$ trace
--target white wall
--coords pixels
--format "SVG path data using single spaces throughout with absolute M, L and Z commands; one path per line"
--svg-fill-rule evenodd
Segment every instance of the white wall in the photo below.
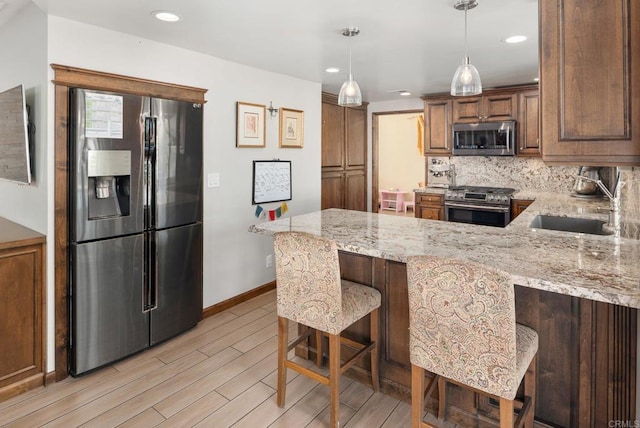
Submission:
M 0 28 L 0 92 L 20 84 L 24 85 L 27 102 L 31 108 L 30 117 L 35 126 L 34 175 L 35 180 L 29 186 L 0 179 L 0 216 L 21 224 L 43 234 L 47 233 L 47 204 L 48 200 L 47 179 L 47 156 L 48 151 L 46 133 L 47 126 L 46 95 L 47 86 L 46 51 L 47 22 L 46 16 L 30 1 L 25 8 Z
M 54 63 L 208 89 L 204 111 L 204 171 L 220 173 L 221 187 L 204 189 L 204 306 L 207 307 L 275 280 L 274 268 L 265 269 L 265 257 L 272 252 L 272 238 L 248 233 L 248 226 L 259 221 L 254 217 L 255 207 L 251 203 L 252 161 L 277 158 L 292 161 L 292 179 L 293 199 L 288 203 L 290 216 L 320 209 L 321 109 L 321 83 L 305 81 L 244 66 L 190 51 L 44 14 L 30 3 L 20 14 L 0 30 L 0 53 L 3 60 L 0 69 L 0 84 L 7 87 L 19 83 L 25 83 L 35 110 L 38 144 L 37 183 L 30 187 L 0 182 L 1 199 L 12 203 L 0 203 L 0 215 L 18 222 L 48 235 L 47 313 L 48 370 L 54 370 L 54 262 L 53 257 L 54 223 L 54 86 L 50 81 L 55 76 L 48 64 Z M 236 100 L 267 105 L 272 101 L 275 107 L 285 107 L 304 111 L 304 149 L 278 149 L 278 118 L 266 118 L 266 149 L 239 149 L 235 147 L 235 126 Z M 265 209 L 277 208 L 280 203 L 264 204 Z

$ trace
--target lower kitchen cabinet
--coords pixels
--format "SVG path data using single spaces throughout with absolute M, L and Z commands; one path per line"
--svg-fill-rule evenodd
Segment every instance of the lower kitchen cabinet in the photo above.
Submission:
M 511 221 L 512 221 L 519 215 L 529 206 L 534 202 L 533 200 L 517 199 L 512 199 L 511 204 Z
M 419 218 L 437 220 L 445 220 L 444 205 L 444 194 L 439 194 L 421 193 L 415 192 L 415 217 Z
M 9 221 L 0 218 L 0 302 L 0 376 L 0 402 L 45 383 L 45 341 L 45 236 Z

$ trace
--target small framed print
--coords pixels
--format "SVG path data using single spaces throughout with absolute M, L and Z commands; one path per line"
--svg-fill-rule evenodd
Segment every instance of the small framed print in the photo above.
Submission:
M 265 124 L 265 105 L 254 104 L 241 102 L 237 102 L 237 114 L 236 118 L 237 124 L 236 137 L 236 147 L 243 147 L 264 148 L 266 139 Z
M 304 115 L 303 111 L 284 108 L 280 108 L 279 148 L 303 148 L 304 119 L 303 116 Z

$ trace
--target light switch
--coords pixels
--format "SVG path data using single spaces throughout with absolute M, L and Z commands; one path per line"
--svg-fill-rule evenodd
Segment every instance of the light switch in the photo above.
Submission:
M 207 177 L 208 179 L 208 186 L 209 188 L 220 187 L 220 174 L 218 173 L 209 173 Z

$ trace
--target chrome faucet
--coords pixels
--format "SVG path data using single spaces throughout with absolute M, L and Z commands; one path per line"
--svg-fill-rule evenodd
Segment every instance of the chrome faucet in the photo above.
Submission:
M 605 184 L 599 179 L 595 179 L 579 175 L 577 177 L 578 179 L 587 181 L 594 182 L 608 198 L 610 202 L 609 218 L 608 227 L 615 236 L 619 237 L 621 229 L 621 189 L 624 185 L 624 183 L 621 179 L 621 174 L 616 167 L 616 178 L 611 190 L 609 190 Z

